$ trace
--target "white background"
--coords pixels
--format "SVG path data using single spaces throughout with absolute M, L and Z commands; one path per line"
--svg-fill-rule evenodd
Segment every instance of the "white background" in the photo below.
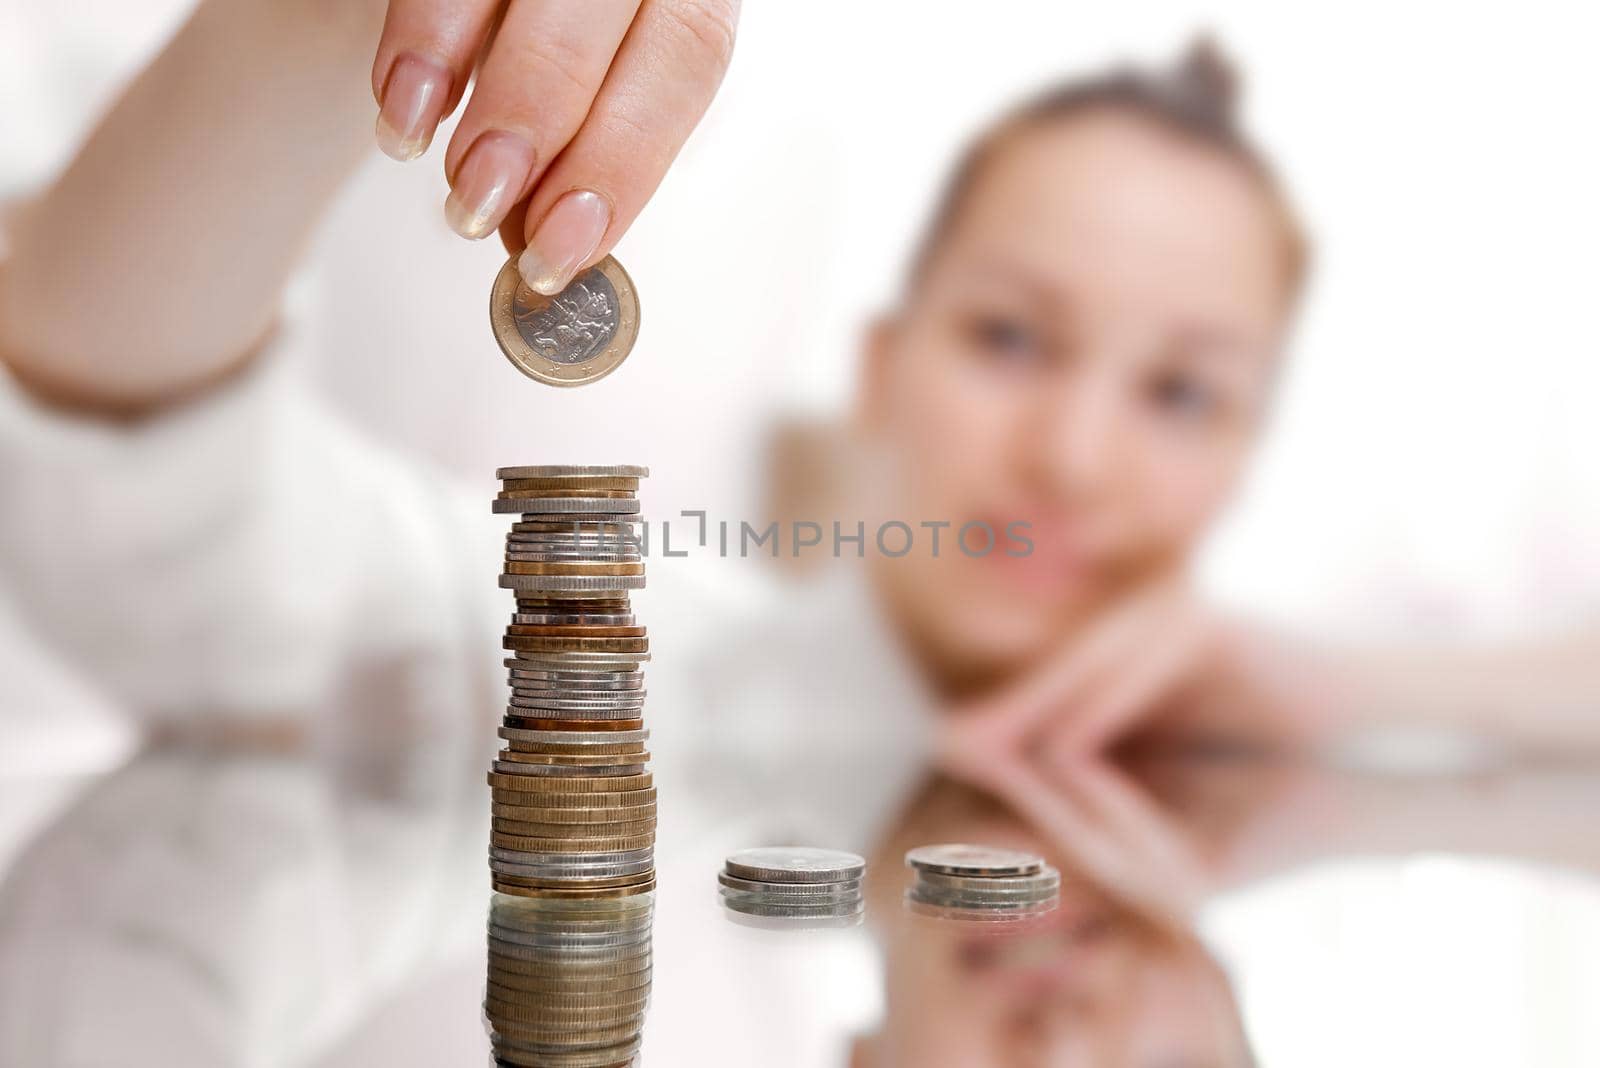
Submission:
M 1219 596 L 1289 621 L 1352 631 L 1500 632 L 1548 627 L 1592 611 L 1600 588 L 1600 326 L 1595 322 L 1600 168 L 1594 133 L 1600 9 L 1568 0 L 1509 3 L 1235 4 L 752 0 L 723 98 L 620 253 L 645 300 L 641 345 L 624 370 L 598 387 L 559 395 L 523 382 L 498 354 L 484 320 L 498 248 L 463 243 L 444 228 L 439 152 L 405 168 L 374 155 L 331 217 L 308 265 L 303 328 L 322 341 L 321 379 L 357 419 L 385 438 L 485 484 L 498 463 L 609 458 L 652 465 L 654 504 L 744 515 L 755 505 L 761 432 L 778 411 L 839 411 L 849 396 L 860 324 L 894 294 L 903 260 L 953 154 L 973 127 L 1041 82 L 1123 57 L 1167 58 L 1199 27 L 1212 27 L 1247 71 L 1247 116 L 1302 204 L 1317 243 L 1315 281 L 1278 419 L 1249 492 L 1213 548 L 1206 573 Z M 1579 961 L 1600 927 L 1593 905 L 1563 880 L 1422 860 L 1376 871 L 1353 865 L 1260 890 L 1216 921 L 1232 964 L 1247 966 L 1246 1000 L 1266 1064 L 1594 1064 L 1600 1052 L 1565 1033 L 1552 1006 L 1594 971 Z M 26 192 L 60 163 L 96 109 L 188 6 L 174 0 L 0 0 L 0 196 Z M 1471 1045 L 1448 1049 L 1451 1014 L 1475 1020 Z M 1397 971 L 1390 946 L 1420 946 Z

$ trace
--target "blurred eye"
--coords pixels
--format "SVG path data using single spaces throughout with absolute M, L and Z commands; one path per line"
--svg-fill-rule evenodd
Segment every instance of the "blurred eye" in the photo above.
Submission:
M 977 348 L 987 355 L 1010 361 L 1024 361 L 1042 358 L 1046 347 L 1040 333 L 1021 319 L 1002 315 L 985 314 L 975 317 L 969 324 L 968 331 Z
M 1152 404 L 1161 412 L 1186 421 L 1199 422 L 1214 418 L 1222 408 L 1221 398 L 1216 390 L 1193 374 L 1181 371 L 1172 371 L 1160 375 L 1150 384 L 1149 395 Z

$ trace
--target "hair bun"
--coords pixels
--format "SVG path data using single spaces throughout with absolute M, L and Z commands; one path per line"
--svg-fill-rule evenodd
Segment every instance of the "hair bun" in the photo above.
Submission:
M 1172 104 L 1193 121 L 1219 131 L 1233 131 L 1236 126 L 1236 108 L 1241 80 L 1234 65 L 1211 36 L 1200 36 L 1191 44 L 1178 62 L 1160 78 L 1161 88 Z

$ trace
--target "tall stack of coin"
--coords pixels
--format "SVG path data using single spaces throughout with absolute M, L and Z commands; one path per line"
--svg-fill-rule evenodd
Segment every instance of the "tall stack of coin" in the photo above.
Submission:
M 1060 873 L 1037 855 L 1019 850 L 964 844 L 938 844 L 908 850 L 904 861 L 914 874 L 914 883 L 905 896 L 909 907 L 922 914 L 954 918 L 1019 918 L 1055 909 L 1059 896 Z
M 729 856 L 718 878 L 723 905 L 730 911 L 749 916 L 794 920 L 854 918 L 863 912 L 862 878 L 866 863 L 861 856 L 848 852 L 818 848 L 789 846 L 746 849 Z
M 503 641 L 511 693 L 500 734 L 505 744 L 488 777 L 493 802 L 489 863 L 496 902 L 491 920 L 489 993 L 485 1005 L 501 1063 L 529 1066 L 626 1063 L 632 1053 L 597 1061 L 635 1042 L 648 992 L 649 919 L 655 879 L 656 794 L 647 761 L 642 664 L 649 659 L 646 633 L 633 616 L 629 592 L 644 585 L 637 490 L 646 468 L 626 466 L 502 467 L 495 511 L 519 516 L 507 538 L 502 586 L 516 593 L 516 609 Z M 541 982 L 531 990 L 551 996 L 533 1010 L 507 991 L 530 987 L 505 981 L 530 954 L 514 933 L 533 938 L 537 950 L 605 949 L 631 967 L 612 989 L 596 990 L 561 987 L 549 952 L 538 957 Z M 606 927 L 627 920 L 620 934 Z

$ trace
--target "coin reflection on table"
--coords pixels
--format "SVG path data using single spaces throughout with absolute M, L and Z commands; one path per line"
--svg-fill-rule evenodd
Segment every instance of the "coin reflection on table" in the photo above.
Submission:
M 1060 873 L 1037 855 L 1016 850 L 964 844 L 941 844 L 915 848 L 907 852 L 905 861 L 915 877 L 904 897 L 907 911 L 929 918 L 994 923 L 1021 922 L 1054 910 L 1059 903 Z
M 633 1063 L 638 1052 L 651 979 L 653 892 L 620 898 L 529 898 L 498 894 L 492 900 L 488 929 L 488 967 L 484 1008 L 497 1064 L 524 1068 L 609 1068 Z

